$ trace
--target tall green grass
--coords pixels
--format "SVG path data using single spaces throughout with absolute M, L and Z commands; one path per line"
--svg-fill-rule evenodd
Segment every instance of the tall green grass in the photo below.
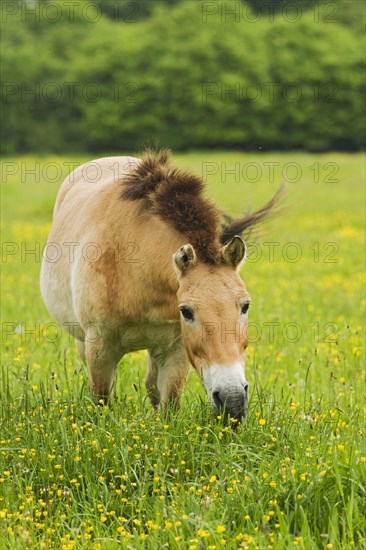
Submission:
M 250 255 L 241 273 L 254 302 L 250 311 L 251 337 L 247 360 L 247 377 L 251 387 L 248 419 L 241 425 L 224 426 L 220 419 L 213 418 L 206 396 L 194 372 L 190 375 L 178 414 L 156 415 L 148 402 L 143 382 L 147 359 L 144 351 L 125 356 L 120 363 L 115 403 L 108 407 L 95 406 L 88 395 L 86 371 L 67 335 L 59 335 L 42 303 L 39 292 L 40 253 L 49 229 L 58 183 L 41 171 L 57 162 L 66 176 L 68 158 L 27 158 L 4 159 L 2 195 L 3 202 L 2 317 L 2 359 L 0 383 L 0 548 L 82 548 L 89 549 L 137 548 L 208 549 L 261 548 L 344 549 L 365 547 L 365 511 L 364 362 L 364 218 L 363 155 L 252 154 L 208 153 L 180 155 L 176 162 L 208 177 L 208 193 L 223 209 L 238 215 L 249 205 L 258 207 L 271 196 L 280 182 L 285 165 L 289 178 L 287 211 L 270 225 L 257 243 L 247 243 Z M 236 162 L 249 178 L 238 182 Z M 275 176 L 270 182 L 267 169 L 272 162 Z M 299 182 L 294 180 L 296 165 L 301 171 Z M 262 176 L 255 182 L 255 170 L 262 169 Z M 23 175 L 25 168 L 41 173 Z

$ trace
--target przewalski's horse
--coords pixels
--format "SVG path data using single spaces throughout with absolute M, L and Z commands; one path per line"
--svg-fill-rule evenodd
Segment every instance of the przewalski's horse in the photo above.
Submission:
M 248 384 L 245 377 L 245 352 L 248 342 L 247 328 L 250 297 L 237 271 L 245 258 L 245 244 L 239 235 L 269 214 L 277 202 L 278 195 L 260 210 L 237 221 L 227 219 L 223 225 L 220 211 L 203 196 L 203 183 L 200 177 L 171 168 L 166 150 L 156 154 L 148 150 L 142 159 L 127 157 L 110 157 L 87 163 L 73 171 L 61 185 L 54 209 L 53 224 L 45 250 L 41 274 L 41 291 L 46 306 L 55 319 L 75 337 L 78 352 L 88 366 L 91 392 L 99 398 L 108 399 L 115 377 L 117 365 L 122 356 L 130 351 L 148 349 L 147 391 L 153 405 L 177 403 L 189 369 L 193 366 L 202 379 L 215 413 L 241 419 L 245 414 L 248 401 Z

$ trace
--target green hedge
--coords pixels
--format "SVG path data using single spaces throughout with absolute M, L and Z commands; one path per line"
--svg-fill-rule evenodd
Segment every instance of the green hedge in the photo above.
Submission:
M 273 20 L 250 11 L 246 4 L 236 13 L 238 2 L 183 2 L 169 7 L 157 4 L 151 16 L 136 22 L 116 22 L 95 10 L 94 23 L 92 10 L 85 16 L 80 5 L 75 8 L 72 21 L 64 14 L 55 22 L 46 21 L 44 17 L 27 17 L 20 10 L 3 24 L 2 104 L 2 153 L 29 152 L 111 151 L 134 150 L 144 143 L 167 145 L 176 149 L 199 148 L 343 150 L 356 150 L 366 146 L 363 123 L 364 109 L 363 52 L 355 29 L 339 22 L 318 21 L 312 8 L 296 19 L 296 14 L 278 15 Z

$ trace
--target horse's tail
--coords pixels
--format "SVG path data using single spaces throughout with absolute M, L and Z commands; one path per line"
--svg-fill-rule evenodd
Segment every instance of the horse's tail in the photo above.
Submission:
M 252 213 L 248 213 L 241 218 L 237 219 L 232 218 L 226 214 L 224 214 L 224 221 L 220 236 L 220 240 L 221 244 L 227 244 L 235 235 L 242 235 L 247 238 L 251 235 L 252 231 L 258 227 L 263 222 L 276 217 L 283 211 L 283 199 L 286 186 L 283 183 L 272 198 L 262 207 Z

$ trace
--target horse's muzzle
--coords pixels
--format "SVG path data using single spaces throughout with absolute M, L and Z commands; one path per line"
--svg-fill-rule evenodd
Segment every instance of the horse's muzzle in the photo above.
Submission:
M 212 397 L 214 413 L 216 416 L 223 415 L 224 421 L 226 424 L 230 418 L 239 421 L 246 417 L 248 405 L 248 385 L 246 382 L 243 388 L 237 389 L 229 388 L 217 389 L 212 393 Z

